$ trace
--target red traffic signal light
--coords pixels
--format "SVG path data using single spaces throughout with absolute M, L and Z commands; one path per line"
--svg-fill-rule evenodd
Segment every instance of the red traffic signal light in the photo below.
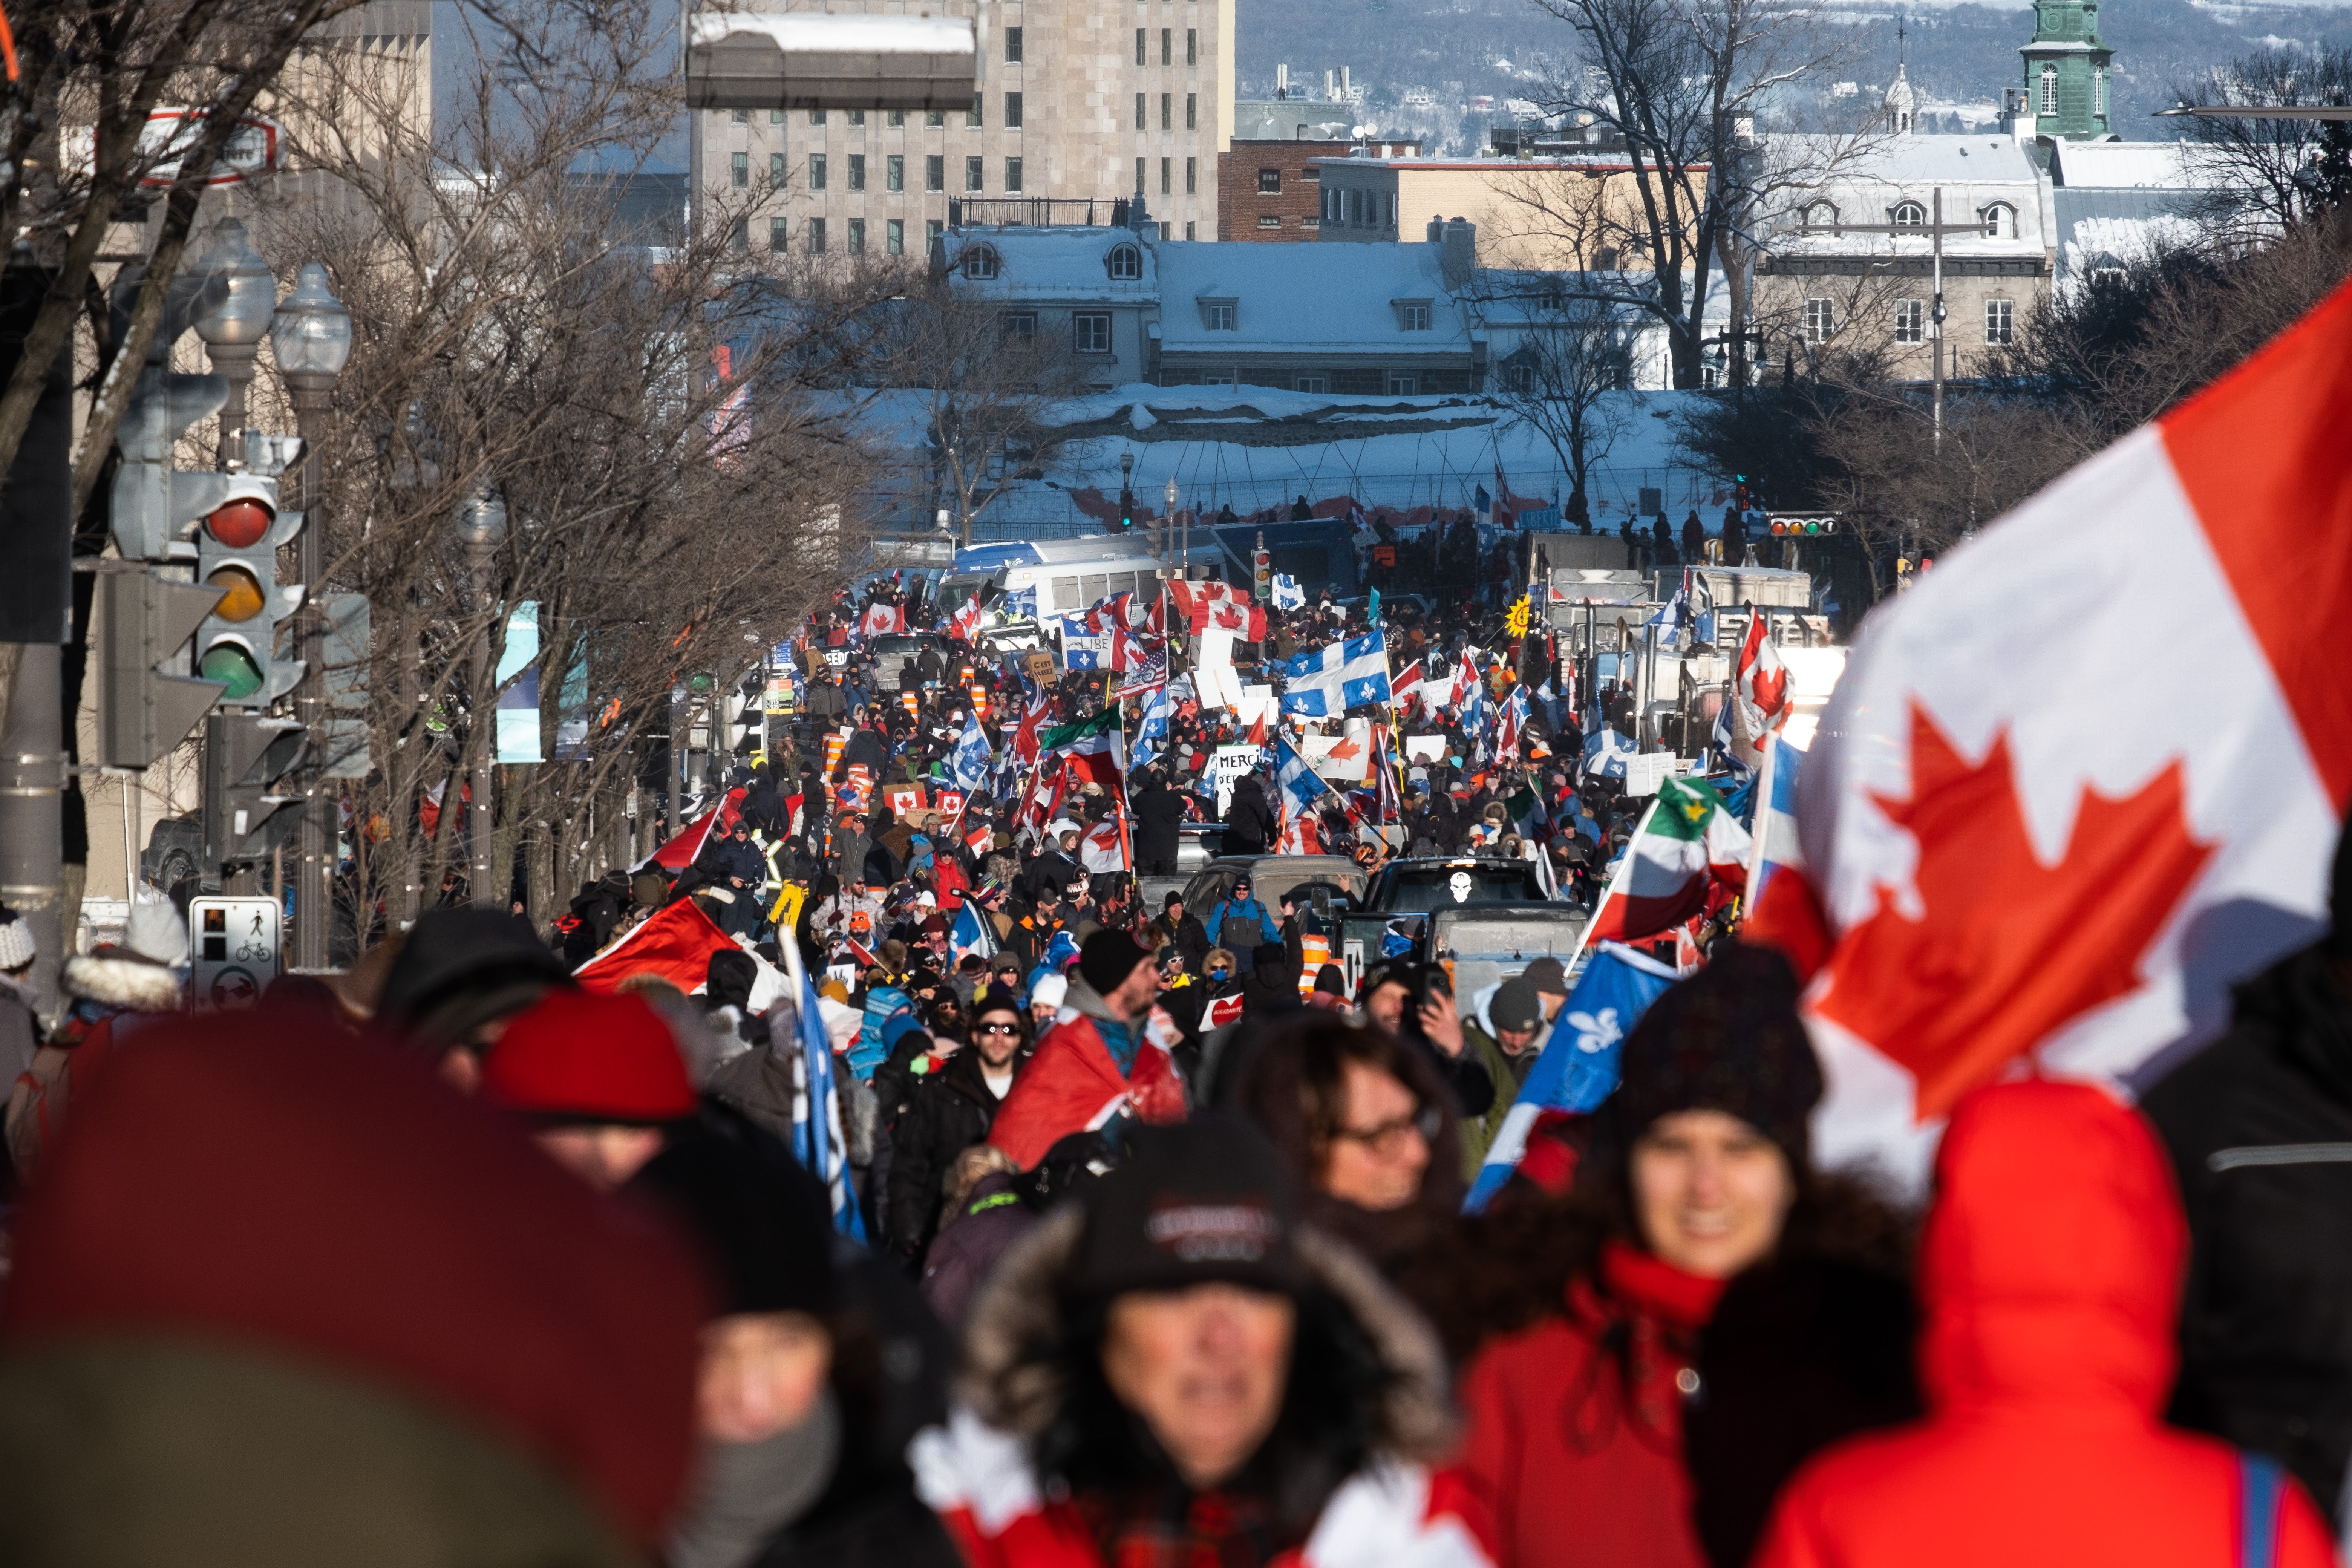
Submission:
M 213 538 L 229 549 L 245 549 L 259 543 L 268 534 L 275 520 L 274 511 L 259 500 L 247 496 L 227 501 L 206 516 L 204 526 Z
M 1774 520 L 1770 525 L 1771 533 L 1776 536 L 1785 536 L 1789 531 L 1789 525 L 1786 521 L 1780 520 Z

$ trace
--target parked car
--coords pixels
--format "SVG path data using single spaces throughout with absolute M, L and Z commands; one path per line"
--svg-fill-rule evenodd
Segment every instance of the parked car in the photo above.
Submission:
M 1551 898 L 1534 862 L 1493 857 L 1417 857 L 1390 861 L 1375 873 L 1363 898 L 1340 918 L 1339 957 L 1352 987 L 1366 967 L 1388 958 L 1409 957 L 1425 961 L 1434 956 L 1431 934 L 1437 914 L 1493 910 L 1528 915 L 1554 929 L 1569 911 L 1583 917 L 1575 906 Z
M 1339 917 L 1361 897 L 1370 880 L 1361 868 L 1341 856 L 1220 856 L 1191 877 L 1184 889 L 1185 908 L 1210 929 L 1214 906 L 1223 902 L 1238 879 L 1245 873 L 1251 881 L 1252 896 L 1278 920 L 1281 898 L 1289 892 L 1323 912 Z M 1213 942 L 1217 934 L 1213 928 L 1208 931 Z
M 898 689 L 903 666 L 928 648 L 938 653 L 943 661 L 953 663 L 952 652 L 946 638 L 932 633 L 887 634 L 871 637 L 868 647 L 874 659 L 881 689 L 894 693 Z
M 1426 956 L 1444 965 L 1452 978 L 1455 995 L 1467 998 L 1485 987 L 1521 973 L 1533 960 L 1549 954 L 1566 963 L 1576 951 L 1591 915 L 1574 903 L 1549 901 L 1537 904 L 1472 904 L 1436 910 L 1427 916 Z

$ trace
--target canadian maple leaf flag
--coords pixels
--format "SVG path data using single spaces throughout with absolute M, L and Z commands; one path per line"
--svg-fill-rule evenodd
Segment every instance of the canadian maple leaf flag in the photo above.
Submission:
M 2352 686 L 2342 671 L 2342 627 L 2352 624 L 2352 288 L 2341 288 L 2312 313 L 2197 397 L 2087 461 L 1959 549 L 1864 627 L 1806 760 L 1796 798 L 1801 859 L 1768 883 L 1748 931 L 1790 952 L 1811 976 L 1805 1005 L 1830 1088 L 1815 1124 L 1815 1147 L 1831 1162 L 1876 1154 L 1915 1173 L 1957 1097 L 2029 1061 L 2041 1072 L 2143 1089 L 2226 1026 L 2229 986 L 2315 937 L 2326 920 L 2328 868 L 2352 780 Z
M 707 984 L 709 962 L 713 953 L 738 950 L 738 944 L 721 931 L 691 899 L 680 899 L 664 907 L 572 972 L 576 983 L 593 992 L 612 992 L 633 974 L 648 973 L 668 981 L 688 994 L 700 991 Z

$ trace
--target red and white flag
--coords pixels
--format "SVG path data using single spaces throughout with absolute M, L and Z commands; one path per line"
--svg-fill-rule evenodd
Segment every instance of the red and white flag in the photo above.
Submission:
M 1099 875 L 1116 873 L 1127 870 L 1127 856 L 1121 823 L 1115 816 L 1099 821 L 1085 834 L 1080 842 L 1081 865 L 1088 873 Z
M 905 614 L 902 606 L 877 603 L 867 607 L 859 619 L 858 631 L 863 637 L 905 632 Z
M 1034 692 L 1015 729 L 1011 743 L 1011 751 L 1017 761 L 1025 765 L 1035 762 L 1040 748 L 1039 734 L 1052 716 L 1052 698 L 1041 689 Z
M 1416 658 L 1391 680 L 1391 704 L 1398 712 L 1407 712 L 1424 687 L 1425 676 L 1423 662 Z
M 1066 770 L 1056 763 L 1041 770 L 1033 781 L 1015 814 L 1013 824 L 1016 830 L 1042 831 L 1046 824 L 1053 820 L 1065 796 L 1066 784 Z
M 2352 684 L 2342 674 L 2341 629 L 2352 621 L 2352 288 L 2341 288 L 2310 315 L 2197 397 L 2086 462 L 1960 548 L 1864 626 L 1805 762 L 1796 803 L 1804 868 L 1780 870 L 1748 931 L 1788 950 L 1811 975 L 1805 1005 L 1829 1085 L 1814 1142 L 1825 1159 L 1890 1156 L 1916 1172 L 1946 1112 L 1964 1091 L 2020 1068 L 2143 1089 L 2226 1026 L 2230 986 L 2313 939 L 2327 922 L 2329 864 L 2352 781 Z
M 715 807 L 688 821 L 678 832 L 630 868 L 634 872 L 656 865 L 673 873 L 682 873 L 694 863 L 713 830 L 730 831 L 740 814 L 740 804 L 749 792 L 740 786 L 730 791 Z
M 719 930 L 691 899 L 679 899 L 667 905 L 573 971 L 573 978 L 583 989 L 609 994 L 632 975 L 649 973 L 667 981 L 689 994 L 700 991 L 707 984 L 709 962 L 713 953 L 739 950 L 737 943 Z
M 955 612 L 950 620 L 950 634 L 955 639 L 969 643 L 975 640 L 983 615 L 979 596 L 975 592 L 969 599 L 966 605 Z

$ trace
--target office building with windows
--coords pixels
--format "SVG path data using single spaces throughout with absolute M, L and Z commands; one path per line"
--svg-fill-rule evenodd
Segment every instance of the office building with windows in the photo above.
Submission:
M 1107 225 L 1111 203 L 1142 192 L 1173 235 L 1207 240 L 1216 232 L 1218 166 L 1234 89 L 1233 0 L 1126 0 L 1111 6 L 1081 6 L 1066 0 L 1000 0 L 985 7 L 978 90 L 970 107 L 945 110 L 714 110 L 695 115 L 696 176 L 709 223 L 725 223 L 737 247 L 823 254 L 928 256 L 930 242 L 958 218 Z M 845 8 L 897 12 L 891 0 L 851 0 Z M 974 0 L 944 0 L 948 15 L 971 14 Z M 755 0 L 752 9 L 786 9 L 778 0 Z

